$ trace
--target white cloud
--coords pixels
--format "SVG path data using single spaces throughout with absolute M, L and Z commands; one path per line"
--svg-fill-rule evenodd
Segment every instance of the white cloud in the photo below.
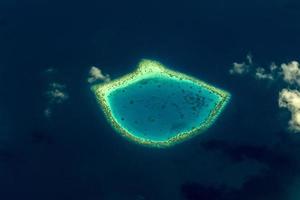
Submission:
M 300 130 L 300 93 L 298 90 L 282 89 L 279 94 L 279 98 L 278 103 L 279 103 L 279 107 L 288 109 L 291 113 L 291 118 L 289 122 L 289 126 L 290 130 L 297 132 L 299 132 Z
M 299 63 L 297 61 L 293 61 L 285 65 L 284 62 L 281 66 L 283 78 L 284 81 L 290 84 L 296 84 L 300 86 L 300 72 Z
M 61 84 L 57 83 L 54 82 L 49 85 L 49 88 L 47 92 L 46 93 L 49 99 L 50 103 L 54 104 L 58 104 L 62 103 L 68 99 L 69 97 L 69 95 L 65 92 L 66 86 Z
M 258 67 L 257 69 L 256 67 L 255 77 L 258 79 L 264 79 L 273 80 L 274 78 L 272 74 L 271 73 L 267 73 L 265 69 L 260 67 Z
M 48 118 L 51 117 L 53 108 L 55 105 L 64 103 L 65 101 L 69 99 L 69 96 L 67 92 L 66 91 L 66 86 L 62 84 L 56 82 L 52 82 L 54 83 L 49 84 L 48 89 L 46 92 L 47 100 L 47 105 L 45 110 L 44 111 L 44 116 Z
M 250 71 L 250 67 L 253 65 L 253 61 L 252 56 L 250 53 L 246 55 L 246 61 L 241 63 L 235 62 L 232 64 L 232 67 L 229 71 L 230 74 L 234 74 L 241 75 L 248 73 Z
M 53 67 L 49 67 L 43 71 L 43 74 L 46 78 L 48 84 L 47 87 L 44 92 L 43 92 L 46 99 L 45 106 L 44 111 L 43 109 L 43 114 L 46 118 L 50 118 L 53 114 L 54 113 L 54 109 L 60 104 L 62 104 L 67 101 L 70 97 L 67 90 L 67 86 L 64 84 L 60 82 L 56 81 L 56 75 L 58 75 L 58 71 L 57 69 Z
M 272 64 L 267 68 L 269 69 L 267 69 L 263 67 L 257 67 L 255 70 L 255 75 L 254 73 L 255 78 L 262 80 L 268 80 L 272 81 L 276 79 L 281 73 L 279 70 L 278 66 L 274 63 L 270 63 Z
M 268 68 L 270 69 L 267 69 L 263 67 L 255 66 L 252 55 L 250 53 L 246 55 L 246 58 L 245 62 L 240 63 L 234 62 L 231 69 L 229 71 L 230 74 L 234 74 L 238 75 L 249 74 L 253 76 L 258 79 L 263 80 L 273 80 L 278 76 L 277 73 L 278 68 L 276 64 L 274 63 L 272 63 Z
M 87 81 L 90 83 L 93 83 L 98 81 L 109 82 L 110 80 L 110 76 L 108 74 L 104 75 L 103 74 L 101 70 L 101 69 L 98 68 L 94 66 L 92 66 L 89 72 L 89 77 Z
M 231 69 L 229 70 L 230 74 L 238 74 L 240 75 L 248 73 L 249 69 L 250 66 L 243 62 L 244 63 L 240 63 L 234 62 Z
M 279 81 L 282 83 L 286 83 L 289 88 L 295 88 L 292 90 L 283 87 L 279 93 L 278 102 L 280 108 L 284 108 L 288 109 L 291 113 L 291 118 L 289 122 L 289 130 L 296 132 L 300 132 L 300 66 L 299 62 L 295 61 L 290 62 L 286 64 L 282 63 L 279 68 L 274 62 L 269 67 L 265 67 L 255 66 L 252 56 L 249 53 L 246 57 L 246 61 L 240 64 L 238 63 L 233 63 L 233 67 L 229 70 L 230 74 L 234 74 L 241 75 L 247 73 L 251 76 L 257 79 L 262 80 L 266 80 L 276 82 L 274 81 Z
M 253 59 L 252 54 L 249 53 L 246 55 L 246 59 L 249 65 L 253 65 Z

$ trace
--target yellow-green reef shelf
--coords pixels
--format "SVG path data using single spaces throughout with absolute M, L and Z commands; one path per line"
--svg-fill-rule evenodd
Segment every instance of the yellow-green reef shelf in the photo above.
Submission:
M 224 108 L 230 98 L 230 93 L 212 86 L 193 77 L 168 69 L 158 62 L 150 60 L 142 60 L 135 71 L 122 77 L 112 81 L 95 85 L 91 87 L 108 121 L 118 133 L 130 140 L 143 145 L 154 147 L 167 147 L 183 141 L 205 131 L 208 127 L 212 125 Z

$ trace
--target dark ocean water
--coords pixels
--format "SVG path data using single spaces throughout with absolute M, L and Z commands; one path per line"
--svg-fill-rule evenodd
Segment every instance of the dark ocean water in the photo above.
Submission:
M 286 128 L 290 113 L 277 109 L 278 89 L 246 77 L 233 77 L 227 73 L 233 62 L 242 61 L 248 52 L 252 53 L 257 63 L 268 64 L 274 61 L 280 63 L 299 59 L 300 47 L 300 2 L 296 0 L 239 1 L 235 0 L 189 1 L 96 1 L 0 0 L 0 200 L 18 199 L 69 200 L 159 200 L 163 199 L 184 200 L 298 200 L 300 196 L 299 134 L 289 133 Z M 231 92 L 232 100 L 215 124 L 204 134 L 168 149 L 150 149 L 129 142 L 114 132 L 102 114 L 86 80 L 91 66 L 95 65 L 114 78 L 131 72 L 142 58 L 155 59 L 172 68 L 191 75 Z M 52 118 L 46 118 L 43 113 L 48 101 L 45 95 L 48 84 L 54 81 L 65 84 L 70 98 L 65 103 L 54 106 Z M 57 70 L 49 75 L 44 71 L 51 67 Z

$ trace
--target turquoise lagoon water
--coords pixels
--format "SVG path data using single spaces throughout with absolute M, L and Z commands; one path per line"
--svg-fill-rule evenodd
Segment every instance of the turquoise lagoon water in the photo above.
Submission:
M 180 80 L 177 78 L 173 78 L 166 76 L 153 75 L 151 76 L 114 90 L 107 96 L 109 106 L 113 116 L 118 123 L 125 129 L 132 134 L 140 138 L 149 139 L 153 141 L 164 141 L 175 136 L 179 133 L 190 131 L 200 126 L 207 119 L 211 112 L 220 101 L 221 97 L 209 90 L 189 80 Z

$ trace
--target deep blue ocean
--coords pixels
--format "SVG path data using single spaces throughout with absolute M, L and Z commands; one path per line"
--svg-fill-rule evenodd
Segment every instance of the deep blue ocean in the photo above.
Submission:
M 290 112 L 278 108 L 278 89 L 280 85 L 263 84 L 250 77 L 233 76 L 228 73 L 233 63 L 244 61 L 247 53 L 251 53 L 256 63 L 268 66 L 271 62 L 284 63 L 300 59 L 300 0 L 262 0 L 158 1 L 113 1 L 91 0 L 81 1 L 51 0 L 0 0 L 0 200 L 7 200 L 145 200 L 300 200 L 300 135 L 287 130 Z M 115 132 L 107 122 L 87 82 L 90 66 L 97 66 L 113 79 L 133 71 L 142 58 L 158 60 L 169 68 L 188 74 L 231 93 L 231 101 L 212 127 L 203 134 L 170 148 L 162 149 L 148 148 L 128 141 Z M 52 105 L 45 93 L 52 82 L 64 84 L 69 98 L 63 103 Z M 51 117 L 45 115 L 45 108 L 51 104 Z

